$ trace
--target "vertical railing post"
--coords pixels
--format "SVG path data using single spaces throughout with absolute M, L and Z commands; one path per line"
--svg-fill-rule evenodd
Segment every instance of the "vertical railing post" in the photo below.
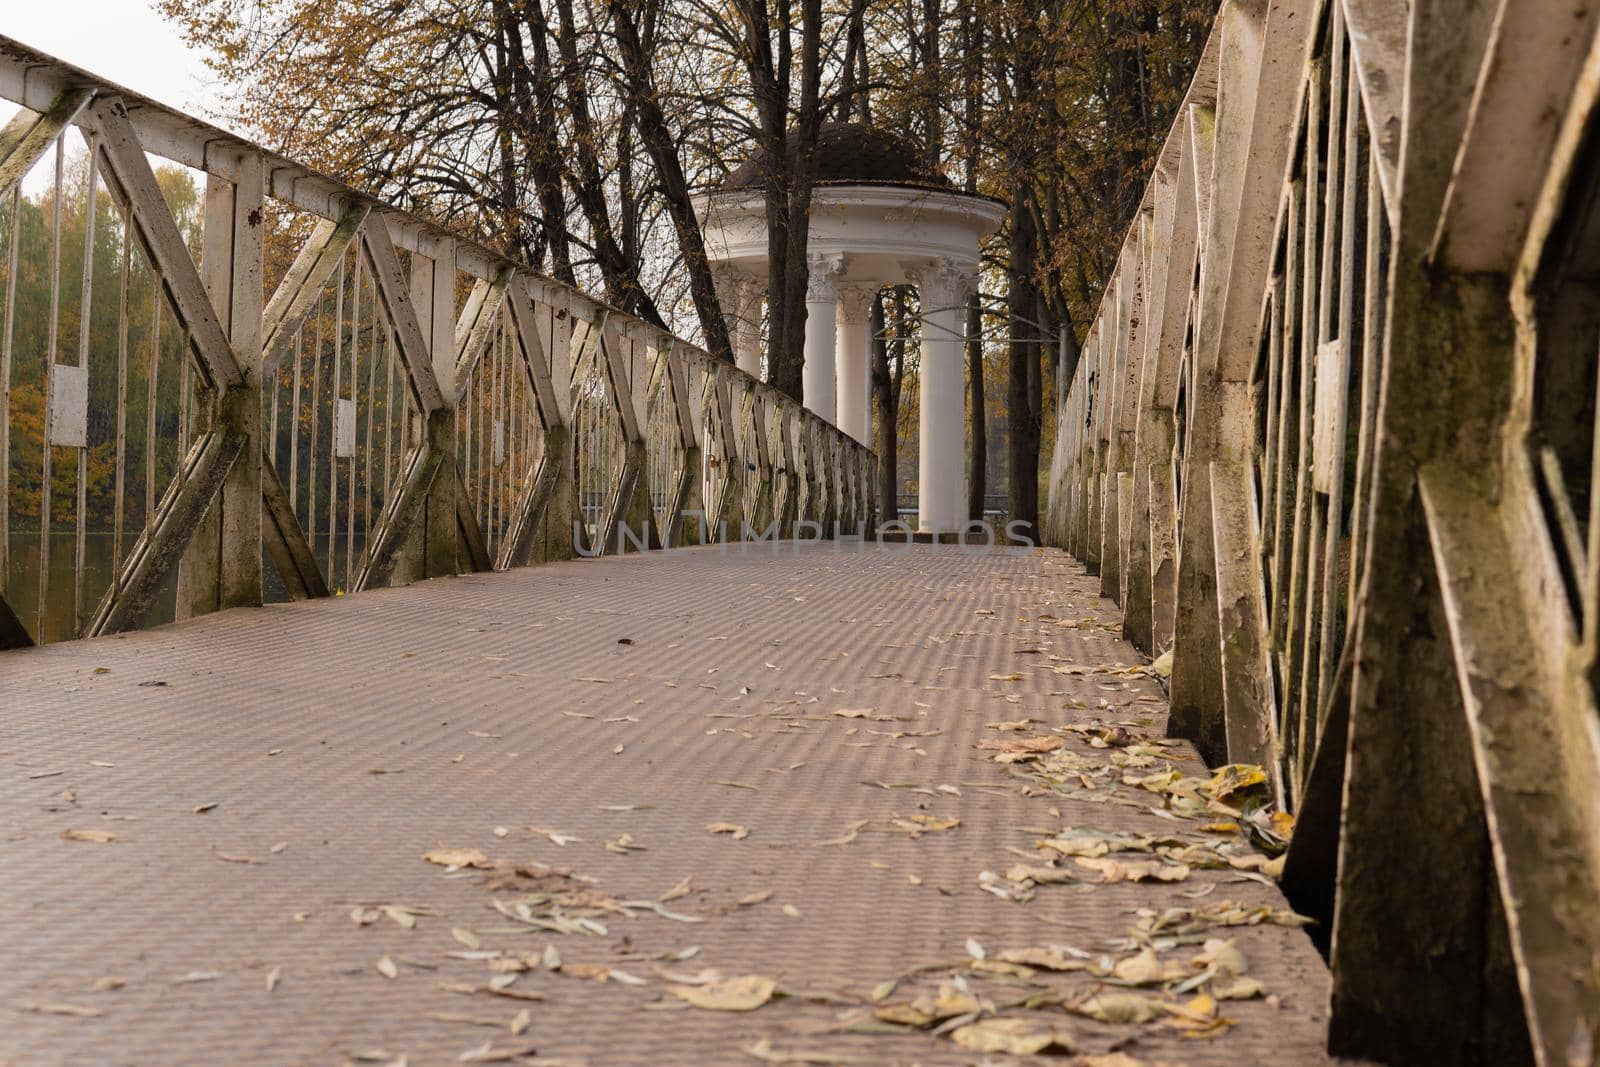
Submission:
M 431 250 L 431 256 L 413 252 L 409 286 L 411 301 L 445 403 L 441 408 L 423 416 L 422 432 L 428 447 L 443 456 L 428 492 L 420 553 L 415 562 L 414 577 L 436 577 L 458 573 L 457 460 L 455 453 L 456 392 L 455 388 L 456 270 L 454 242 L 444 237 Z M 375 219 L 368 225 L 385 223 Z
M 262 157 L 254 151 L 241 151 L 235 161 L 235 182 L 208 173 L 204 197 L 201 277 L 243 373 L 242 383 L 221 390 L 216 402 L 217 430 L 246 439 L 240 457 L 229 469 L 217 498 L 205 513 L 179 564 L 177 610 L 180 618 L 230 607 L 259 605 L 262 601 L 262 519 L 260 457 L 262 445 L 262 320 L 264 305 L 264 194 Z

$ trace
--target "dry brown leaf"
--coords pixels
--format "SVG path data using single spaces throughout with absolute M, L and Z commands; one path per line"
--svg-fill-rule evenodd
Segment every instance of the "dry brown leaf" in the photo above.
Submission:
M 1161 1001 L 1135 994 L 1117 993 L 1099 993 L 1065 1006 L 1071 1011 L 1102 1022 L 1121 1024 L 1143 1023 L 1160 1017 L 1165 1013 Z
M 513 1036 L 519 1036 L 530 1027 L 532 1019 L 530 1009 L 524 1008 L 519 1010 L 509 1023 L 509 1029 Z
M 115 834 L 109 831 L 69 829 L 61 832 L 60 837 L 66 840 L 93 843 L 109 843 L 116 840 Z
M 1184 864 L 1169 865 L 1154 861 L 1144 862 L 1124 862 L 1106 857 L 1081 857 L 1075 857 L 1075 862 L 1079 865 L 1102 874 L 1104 883 L 1113 883 L 1122 881 L 1137 882 L 1151 881 L 1174 882 L 1184 881 L 1190 876 L 1191 868 Z
M 1014 754 L 1031 755 L 1047 753 L 1061 748 L 1065 743 L 1065 738 L 1046 734 L 1013 739 L 1005 738 L 985 738 L 980 740 L 977 747 L 982 750 L 997 751 L 1003 754 Z
M 866 819 L 859 819 L 846 826 L 846 830 L 843 836 L 815 843 L 817 847 L 832 846 L 841 846 L 849 844 L 855 841 L 861 832 L 870 822 Z
M 467 948 L 475 950 L 481 948 L 481 941 L 473 932 L 467 929 L 458 927 L 451 930 L 453 939 Z
M 974 1052 L 1030 1055 L 1050 1050 L 1071 1053 L 1075 1047 L 1068 1033 L 1040 1020 L 1025 1018 L 992 1018 L 977 1021 L 960 1027 L 952 1032 L 951 1038 L 959 1047 Z
M 960 819 L 955 817 L 942 818 L 925 814 L 914 814 L 904 818 L 892 818 L 891 825 L 915 838 L 926 832 L 938 832 L 952 829 L 960 825 Z
M 1084 970 L 1087 966 L 1086 961 L 1073 957 L 1060 949 L 1048 947 L 1027 947 L 1029 948 L 1003 950 L 995 954 L 999 960 L 1048 970 L 1059 971 Z
M 752 1011 L 767 1003 L 777 987 L 773 979 L 757 975 L 743 975 L 699 986 L 676 985 L 667 987 L 667 991 L 693 1006 L 708 1010 L 729 1011 Z
M 714 834 L 728 834 L 735 840 L 741 840 L 749 836 L 749 829 L 743 825 L 726 822 L 715 822 L 707 825 L 706 830 Z
M 693 891 L 691 876 L 686 876 L 659 897 L 658 902 L 666 903 L 687 895 Z
M 21 1006 L 22 1010 L 33 1013 L 71 1016 L 85 1018 L 104 1016 L 103 1010 L 65 1003 L 55 1002 L 25 1004 Z
M 389 979 L 395 979 L 398 974 L 398 968 L 394 961 L 388 956 L 384 956 L 377 961 L 376 968 L 380 974 Z
M 424 853 L 422 858 L 427 862 L 446 867 L 465 868 L 486 868 L 492 865 L 483 851 L 473 848 L 441 848 Z
M 775 1048 L 769 1038 L 763 1038 L 755 1044 L 745 1049 L 746 1053 L 756 1059 L 769 1063 L 783 1065 L 822 1065 L 876 1063 L 876 1059 L 868 1060 L 827 1051 L 798 1049 L 782 1050 Z
M 748 895 L 739 899 L 736 903 L 740 906 L 751 906 L 760 904 L 769 899 L 773 894 L 773 889 L 766 889 Z

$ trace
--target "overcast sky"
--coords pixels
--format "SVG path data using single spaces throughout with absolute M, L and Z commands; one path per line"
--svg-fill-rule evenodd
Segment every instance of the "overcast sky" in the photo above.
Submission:
M 165 104 L 211 119 L 218 98 L 201 55 L 187 47 L 174 26 L 170 25 L 153 9 L 150 0 L 0 0 L 0 32 Z

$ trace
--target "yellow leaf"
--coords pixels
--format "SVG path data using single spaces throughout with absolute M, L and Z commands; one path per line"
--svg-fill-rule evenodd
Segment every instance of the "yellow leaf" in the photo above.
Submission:
M 1040 1021 L 1022 1018 L 995 1018 L 985 1019 L 957 1028 L 950 1036 L 959 1047 L 973 1052 L 1030 1055 L 1054 1048 L 1062 1052 L 1072 1052 L 1074 1046 L 1068 1034 Z
M 476 848 L 442 848 L 423 853 L 423 859 L 430 863 L 447 867 L 461 867 L 486 868 L 491 865 L 484 853 Z
M 754 1010 L 769 1002 L 777 984 L 773 979 L 757 975 L 744 975 L 700 986 L 669 986 L 667 991 L 695 1007 L 709 1010 L 745 1012 Z
M 1164 1013 L 1161 1002 L 1137 994 L 1101 993 L 1067 1006 L 1070 1011 L 1107 1023 L 1124 1024 L 1143 1023 L 1159 1017 Z

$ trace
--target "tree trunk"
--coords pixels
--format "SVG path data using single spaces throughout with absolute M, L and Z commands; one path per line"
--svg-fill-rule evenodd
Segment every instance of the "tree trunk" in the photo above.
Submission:
M 984 369 L 980 300 L 975 292 L 968 300 L 966 315 L 966 350 L 969 380 L 969 415 L 971 430 L 968 479 L 969 499 L 968 503 L 969 519 L 983 520 L 986 489 L 987 452 Z
M 1034 398 L 1038 373 L 1037 327 L 1027 321 L 1037 313 L 1039 303 L 1034 277 L 1036 235 L 1025 188 L 1019 185 L 1012 196 L 1008 308 L 1010 315 L 1010 335 L 1007 402 L 1009 427 L 1008 442 L 1008 490 L 1010 519 L 1023 525 L 1018 534 L 1037 541 L 1040 422 Z
M 619 307 L 664 329 L 664 320 L 638 279 L 638 264 L 629 262 L 616 238 L 596 148 L 597 136 L 588 103 L 587 68 L 578 55 L 577 32 L 571 0 L 555 0 L 560 21 L 557 42 L 561 57 L 570 119 L 574 128 L 571 140 L 575 157 L 569 170 L 574 192 L 591 230 L 596 261 L 606 282 L 608 299 Z
M 970 520 L 983 520 L 987 469 L 987 432 L 981 304 L 980 294 L 974 291 L 968 302 L 965 328 L 969 384 L 970 445 L 968 479 Z M 961 6 L 961 38 L 965 54 L 962 59 L 967 71 L 964 112 L 966 156 L 964 190 L 970 194 L 977 193 L 980 150 L 978 127 L 982 112 L 981 88 L 983 39 L 982 20 L 969 1 Z
M 613 23 L 626 77 L 626 89 L 633 104 L 640 133 L 652 161 L 677 237 L 680 252 L 690 278 L 690 289 L 709 353 L 731 364 L 733 356 L 728 328 L 716 292 L 702 232 L 675 141 L 661 108 L 652 81 L 648 58 L 628 5 L 616 3 L 612 5 Z
M 897 415 L 894 382 L 890 372 L 888 342 L 885 333 L 884 292 L 880 292 L 873 297 L 870 319 L 872 362 L 872 396 L 875 420 L 874 433 L 874 446 L 878 456 L 879 504 L 880 524 L 898 517 L 897 484 Z

